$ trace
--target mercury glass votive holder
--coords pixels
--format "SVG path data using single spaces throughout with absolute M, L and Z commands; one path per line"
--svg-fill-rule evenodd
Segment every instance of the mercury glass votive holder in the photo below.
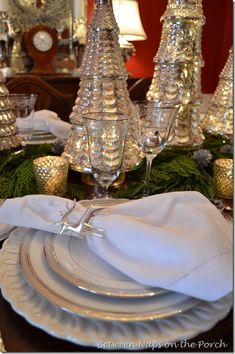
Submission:
M 36 179 L 38 187 L 39 193 L 59 196 L 63 197 L 66 192 L 68 173 L 68 168 L 69 164 L 67 159 L 63 157 L 59 156 L 47 156 L 43 157 L 36 158 L 33 162 L 33 166 Z
M 213 177 L 216 195 L 219 197 L 227 199 L 232 199 L 233 197 L 233 159 L 226 159 L 223 158 L 215 160 L 214 165 Z

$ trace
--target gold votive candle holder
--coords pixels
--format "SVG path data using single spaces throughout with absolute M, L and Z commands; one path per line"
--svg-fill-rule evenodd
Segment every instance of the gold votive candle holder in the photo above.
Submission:
M 35 176 L 37 182 L 39 193 L 59 196 L 63 197 L 66 192 L 68 173 L 68 168 L 69 164 L 67 159 L 63 157 L 59 156 L 46 156 L 37 158 L 33 161 L 33 165 Z
M 233 159 L 228 159 L 223 158 L 215 160 L 214 165 L 213 177 L 216 195 L 219 197 L 227 199 L 232 199 L 233 197 Z

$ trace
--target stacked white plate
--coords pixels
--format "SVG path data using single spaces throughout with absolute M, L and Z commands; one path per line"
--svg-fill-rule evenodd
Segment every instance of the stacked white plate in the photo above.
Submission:
M 57 139 L 57 137 L 51 133 L 46 131 L 40 130 L 35 130 L 34 129 L 33 134 L 29 140 L 26 140 L 26 144 L 28 145 L 45 144 L 54 143 Z
M 13 308 L 31 323 L 53 335 L 78 344 L 93 346 L 106 349 L 129 349 L 137 350 L 190 338 L 213 327 L 219 320 L 225 317 L 231 308 L 232 300 L 232 294 L 218 301 L 212 302 L 203 301 L 181 294 L 155 288 L 148 288 L 134 281 L 104 262 L 90 251 L 85 240 L 66 236 L 57 236 L 53 234 L 31 229 L 19 228 L 14 230 L 4 244 L 0 254 L 1 265 L 0 274 L 0 284 L 3 295 L 11 304 Z

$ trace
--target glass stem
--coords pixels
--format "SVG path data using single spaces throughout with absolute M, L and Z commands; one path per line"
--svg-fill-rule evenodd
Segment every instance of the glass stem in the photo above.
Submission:
M 150 177 L 151 173 L 152 163 L 154 157 L 150 155 L 146 155 L 146 169 L 144 185 L 143 196 L 149 196 L 149 185 Z
M 94 198 L 96 199 L 101 198 L 100 185 L 96 183 L 94 189 Z
M 110 199 L 109 192 L 109 185 L 107 186 L 105 186 L 104 191 L 104 198 L 106 199 Z
M 110 199 L 109 193 L 109 189 L 108 191 L 109 186 L 107 187 L 108 186 L 103 186 L 99 184 L 96 184 L 94 190 L 94 197 L 97 199 Z

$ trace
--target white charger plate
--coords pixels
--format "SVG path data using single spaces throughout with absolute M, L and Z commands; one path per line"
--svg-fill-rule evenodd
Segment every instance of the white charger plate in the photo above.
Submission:
M 82 316 L 94 318 L 101 320 L 112 321 L 142 321 L 168 317 L 184 311 L 196 305 L 200 300 L 179 293 L 169 292 L 153 297 L 131 299 L 127 298 L 117 298 L 102 296 L 84 291 L 66 281 L 51 270 L 46 261 L 44 251 L 44 245 L 45 237 L 50 235 L 54 238 L 53 234 L 47 233 L 43 231 L 30 229 L 19 229 L 15 230 L 16 235 L 23 238 L 19 253 L 20 265 L 23 273 L 33 287 L 38 292 L 48 300 L 64 309 Z
M 31 286 L 22 274 L 19 263 L 19 250 L 21 245 L 22 239 L 13 233 L 11 237 L 5 241 L 3 247 L 0 251 L 0 258 L 1 262 L 0 273 L 0 284 L 2 293 L 5 299 L 9 301 L 14 310 L 25 318 L 28 322 L 37 327 L 56 337 L 67 340 L 76 344 L 99 347 L 100 343 L 112 343 L 114 349 L 123 349 L 123 343 L 129 343 L 129 350 L 138 350 L 145 349 L 151 343 L 156 346 L 160 344 L 175 342 L 183 338 L 188 339 L 196 336 L 200 333 L 210 330 L 216 323 L 227 315 L 231 308 L 233 301 L 233 297 L 231 293 L 218 301 L 212 302 L 202 301 L 197 305 L 185 312 L 169 318 L 142 322 L 110 322 L 84 318 L 68 312 L 49 302 L 36 291 Z

